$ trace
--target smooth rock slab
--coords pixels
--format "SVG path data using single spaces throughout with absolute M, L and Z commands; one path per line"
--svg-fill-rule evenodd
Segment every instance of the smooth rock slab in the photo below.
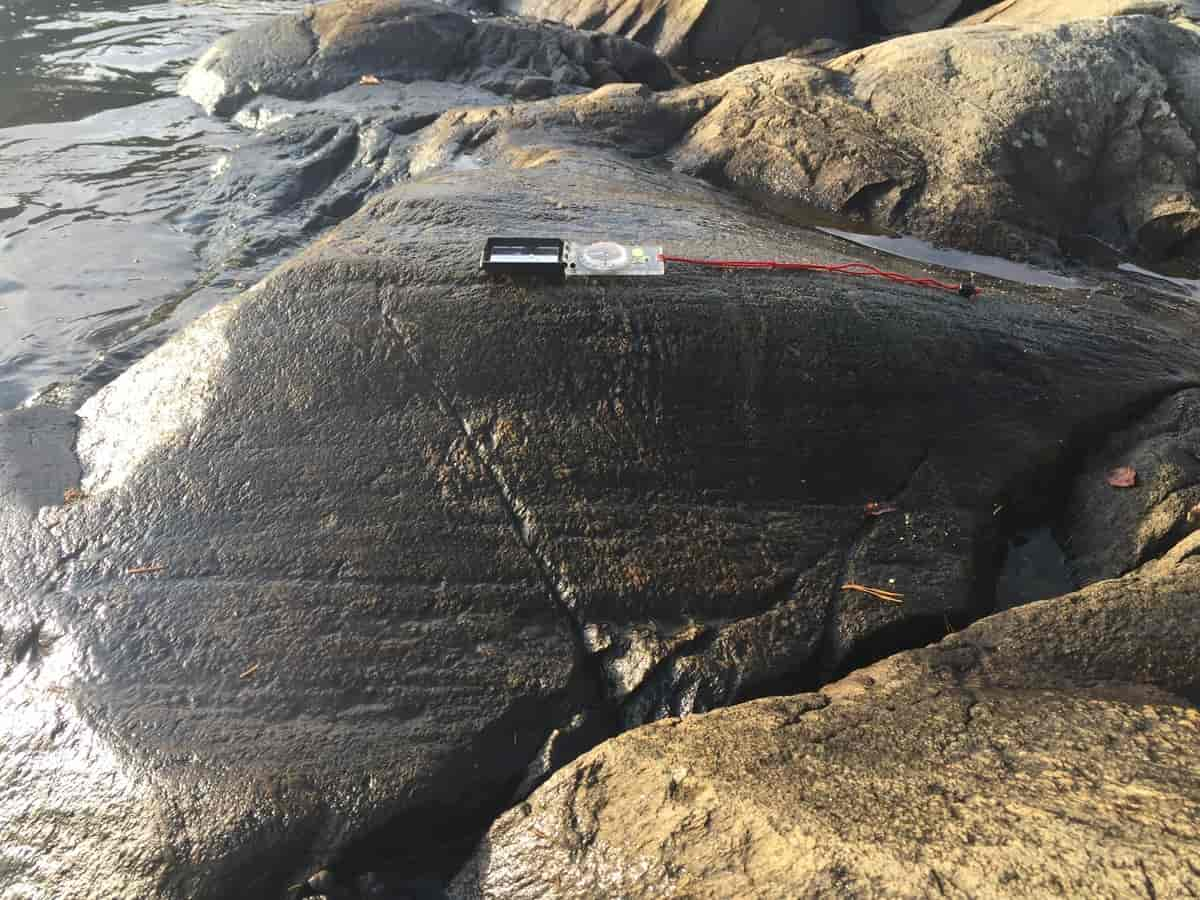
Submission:
M 695 180 L 613 149 L 626 135 L 495 128 L 472 168 L 436 169 L 379 197 L 253 289 L 206 316 L 104 389 L 80 411 L 81 500 L 31 511 L 16 491 L 0 490 L 0 656 L 27 694 L 30 722 L 1 718 L 0 760 L 13 786 L 0 819 L 0 846 L 15 848 L 0 888 L 82 899 L 99 883 L 145 898 L 273 896 L 367 841 L 433 857 L 439 839 L 428 825 L 454 814 L 477 826 L 510 797 L 530 766 L 564 763 L 542 745 L 582 715 L 621 726 L 712 707 L 814 679 L 954 620 L 986 613 L 996 504 L 1027 508 L 1029 473 L 1061 458 L 1070 435 L 1200 378 L 1195 312 L 1145 297 L 1136 303 L 989 284 L 986 302 L 879 282 L 671 268 L 666 279 L 553 283 L 481 278 L 477 266 L 483 237 L 508 231 L 664 241 L 674 253 L 742 258 L 855 259 L 848 244 L 765 217 Z M 115 762 L 115 796 L 93 790 L 114 769 L 96 765 L 46 800 L 46 771 L 78 759 L 85 745 Z M 114 827 L 88 834 L 52 822 L 84 823 L 96 796 L 110 797 Z M 902 606 L 840 590 L 849 577 L 896 585 Z M 596 107 L 647 108 L 633 87 L 591 97 Z M 902 508 L 894 518 L 868 520 L 864 503 L 891 499 Z
M 39 723 L 5 722 L 53 735 L 48 744 L 4 738 L 4 767 L 17 775 L 0 845 L 33 847 L 5 870 L 2 887 L 28 882 L 56 897 L 80 897 L 126 872 L 126 896 L 276 896 L 304 870 L 409 810 L 466 810 L 504 792 L 567 709 L 576 643 L 493 486 L 485 482 L 446 494 L 440 468 L 428 454 L 453 445 L 458 428 L 391 358 L 350 337 L 371 330 L 372 316 L 358 293 L 302 311 L 293 290 L 263 290 L 218 308 L 93 400 L 85 410 L 80 442 L 86 498 L 66 507 L 44 507 L 37 522 L 13 514 L 5 527 L 4 649 L 12 680 L 34 690 Z M 47 803 L 28 803 L 47 789 L 43 774 L 94 746 L 149 811 L 116 819 L 113 828 L 84 836 L 48 825 L 93 800 L 84 772 Z M 123 869 L 127 854 L 162 857 L 158 869 L 146 875 Z M 33 632 L 55 641 L 38 654 L 19 654 Z M 163 822 L 150 842 L 145 822 Z

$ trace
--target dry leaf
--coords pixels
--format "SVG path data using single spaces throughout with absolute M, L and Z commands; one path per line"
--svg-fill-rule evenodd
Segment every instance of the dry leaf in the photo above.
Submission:
M 893 503 L 871 501 L 865 504 L 864 511 L 867 516 L 876 517 L 891 513 L 898 512 L 898 507 Z
M 378 85 L 382 84 L 381 79 L 377 76 L 369 74 L 363 74 L 360 79 L 359 84 L 364 85 Z
M 1129 466 L 1123 466 L 1114 469 L 1107 474 L 1107 482 L 1110 486 L 1118 488 L 1130 488 L 1135 486 L 1137 482 L 1137 474 L 1135 469 Z

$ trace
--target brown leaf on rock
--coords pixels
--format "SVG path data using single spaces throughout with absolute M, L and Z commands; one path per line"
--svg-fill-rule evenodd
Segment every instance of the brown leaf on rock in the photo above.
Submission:
M 1134 487 L 1137 483 L 1137 474 L 1135 468 L 1128 466 L 1124 466 L 1113 469 L 1107 474 L 1107 483 L 1111 486 L 1117 488 L 1129 488 Z
M 381 79 L 377 76 L 370 74 L 363 74 L 360 79 L 359 84 L 364 85 L 378 85 L 382 84 Z

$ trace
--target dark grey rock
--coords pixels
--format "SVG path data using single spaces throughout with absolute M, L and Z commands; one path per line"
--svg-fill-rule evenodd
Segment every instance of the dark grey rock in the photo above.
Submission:
M 0 890 L 37 890 L 65 900 L 276 896 L 321 865 L 354 877 L 398 861 L 371 857 L 402 847 L 405 884 L 450 859 L 430 822 L 450 814 L 459 837 L 483 826 L 528 775 L 536 780 L 609 730 L 803 687 L 990 610 L 1000 504 L 1019 518 L 1043 507 L 1032 486 L 1048 469 L 1074 476 L 1080 436 L 1120 432 L 1153 403 L 1200 384 L 1199 311 L 1150 295 L 1131 298 L 985 284 L 985 300 L 828 276 L 671 269 L 668 279 L 553 283 L 479 277 L 480 244 L 491 233 L 532 233 L 666 243 L 673 253 L 741 258 L 872 259 L 832 238 L 786 225 L 648 156 L 671 151 L 708 177 L 784 189 L 790 182 L 752 162 L 790 164 L 774 142 L 821 141 L 820 190 L 854 197 L 878 165 L 920 173 L 922 161 L 879 151 L 879 118 L 842 88 L 867 91 L 870 80 L 785 61 L 755 66 L 724 81 L 658 96 L 646 85 L 611 85 L 582 97 L 438 113 L 482 95 L 470 73 L 452 87 L 421 82 L 341 83 L 354 61 L 336 55 L 340 89 L 314 97 L 228 94 L 263 132 L 232 157 L 192 224 L 213 234 L 209 253 L 267 258 L 309 234 L 313 245 L 125 373 L 79 410 L 80 501 L 62 506 L 61 479 L 72 481 L 70 420 L 48 418 L 53 479 L 17 463 L 0 470 L 0 645 L 7 716 L 0 717 L 1 848 Z M 1161 621 L 1152 633 L 1173 659 L 1169 680 L 1149 649 L 1132 670 L 1112 639 L 1087 658 L 1095 672 L 1181 690 L 1189 659 Z M 551 31 L 470 25 L 480 73 L 510 80 L 506 59 L 529 61 Z M 1076 56 L 1136 44 L 1164 23 L 1129 19 L 1104 39 L 1084 28 Z M 570 38 L 546 70 L 618 64 Z M 841 589 L 851 579 L 903 592 L 900 606 Z M 3 447 L 42 427 L 39 411 L 12 419 Z M 863 504 L 884 499 L 901 507 L 895 516 L 869 520 Z M 1165 572 L 1192 552 L 1179 544 L 1153 563 Z M 1028 649 L 1032 662 L 1069 650 L 1050 641 Z M 872 99 L 877 111 L 901 105 L 881 88 Z M 813 121 L 845 130 L 822 138 Z
M 963 0 L 869 0 L 871 11 L 886 31 L 890 33 L 911 33 L 927 31 L 941 27 L 957 12 Z
M 555 79 L 544 76 L 532 76 L 521 79 L 514 87 L 512 93 L 515 99 L 524 100 L 544 99 L 551 96 L 555 90 Z
M 847 258 L 848 245 L 764 218 L 697 182 L 607 149 L 532 130 L 495 132 L 477 163 L 396 186 L 253 289 L 203 318 L 98 394 L 80 412 L 84 500 L 31 513 L 17 502 L 2 510 L 4 654 L 40 623 L 51 643 L 34 669 L 21 659 L 20 717 L 4 719 L 4 777 L 13 797 L 41 796 L 42 773 L 93 749 L 103 759 L 73 772 L 53 801 L 6 808 L 0 844 L 31 847 L 5 877 L 82 899 L 100 885 L 124 885 L 114 896 L 270 896 L 379 830 L 420 837 L 429 812 L 504 802 L 553 733 L 591 706 L 626 724 L 705 709 L 806 682 L 954 619 L 986 612 L 993 506 L 1020 500 L 1031 470 L 1063 457 L 1070 436 L 1200 377 L 1200 351 L 1185 335 L 1196 314 L 1146 297 L 1129 307 L 988 284 L 988 302 L 828 277 L 672 270 L 668 279 L 558 285 L 478 278 L 481 238 L 508 230 L 664 240 L 678 253 L 764 258 Z M 893 587 L 906 597 L 898 607 L 840 589 L 851 577 Z M 903 512 L 869 521 L 863 503 L 891 498 Z M 92 797 L 105 797 L 107 826 L 93 830 Z
M 1064 486 L 1070 493 L 1062 526 L 1073 565 L 1084 583 L 1118 577 L 1159 557 L 1182 540 L 1195 528 L 1188 512 L 1200 502 L 1200 390 L 1194 389 L 1172 394 L 1147 411 L 1140 411 L 1120 430 L 1087 449 L 1086 462 L 1072 485 Z M 1108 483 L 1108 475 L 1115 467 L 1134 467 L 1138 483 L 1132 488 L 1115 488 Z
M 602 34 L 586 34 L 544 23 L 472 18 L 428 0 L 375 0 L 367 3 L 344 0 L 312 8 L 302 15 L 286 16 L 244 29 L 220 40 L 194 65 L 181 82 L 180 91 L 202 105 L 210 114 L 232 115 L 253 98 L 264 94 L 283 99 L 308 99 L 331 93 L 359 81 L 365 75 L 397 82 L 453 80 L 475 84 L 504 82 L 503 73 L 554 78 L 556 84 L 570 88 L 594 86 L 616 80 L 646 83 L 657 89 L 677 84 L 680 79 L 652 51 L 624 38 Z
M 596 29 L 625 36 L 653 48 L 659 55 L 679 63 L 707 60 L 745 62 L 780 55 L 817 38 L 848 41 L 858 33 L 861 23 L 859 3 L 831 0 L 657 0 L 497 0 L 491 8 L 501 12 L 567 23 L 581 29 Z

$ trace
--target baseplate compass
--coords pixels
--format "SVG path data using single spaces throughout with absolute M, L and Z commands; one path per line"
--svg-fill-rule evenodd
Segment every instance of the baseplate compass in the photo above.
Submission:
M 491 238 L 487 241 L 480 260 L 480 268 L 490 274 L 533 275 L 588 277 L 663 275 L 665 271 L 662 245 L 628 244 L 605 240 L 591 242 L 535 237 Z
M 621 243 L 609 240 L 579 241 L 550 238 L 517 237 L 513 238 L 491 238 L 486 242 L 479 268 L 490 274 L 542 275 L 557 280 L 564 277 L 663 276 L 667 264 L 733 271 L 812 273 L 860 278 L 869 277 L 882 279 L 894 284 L 947 291 L 970 300 L 981 293 L 972 276 L 957 285 L 925 275 L 888 271 L 864 262 L 821 263 L 808 261 L 783 262 L 770 259 L 722 259 L 666 255 L 661 245 Z
M 665 274 L 665 265 L 662 258 L 663 249 L 660 245 L 624 244 L 606 240 L 589 243 L 566 241 L 564 246 L 565 274 L 570 277 L 638 276 L 661 275 Z

